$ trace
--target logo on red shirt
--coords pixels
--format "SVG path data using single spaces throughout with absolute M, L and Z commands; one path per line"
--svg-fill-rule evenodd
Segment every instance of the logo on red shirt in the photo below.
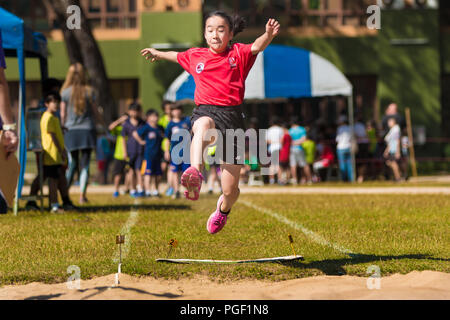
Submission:
M 196 67 L 196 72 L 199 74 L 203 71 L 205 66 L 204 67 L 204 63 L 198 63 Z
M 237 60 L 233 57 L 230 57 L 229 59 L 229 63 L 231 68 L 235 68 L 237 66 L 236 61 Z

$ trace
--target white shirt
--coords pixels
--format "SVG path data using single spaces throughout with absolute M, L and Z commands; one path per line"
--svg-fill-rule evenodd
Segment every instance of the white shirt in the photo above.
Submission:
M 275 151 L 280 150 L 282 146 L 282 138 L 284 134 L 284 132 L 282 128 L 278 126 L 271 126 L 267 131 L 266 138 L 266 142 L 270 143 L 268 147 L 269 152 L 272 153 Z
M 400 137 L 400 129 L 399 125 L 396 124 L 391 128 L 384 138 L 389 148 L 389 153 L 394 154 L 397 152 L 397 149 Z
M 343 150 L 344 149 L 350 149 L 351 147 L 351 130 L 350 126 L 346 125 L 342 125 L 337 128 L 336 140 L 337 142 L 337 149 Z

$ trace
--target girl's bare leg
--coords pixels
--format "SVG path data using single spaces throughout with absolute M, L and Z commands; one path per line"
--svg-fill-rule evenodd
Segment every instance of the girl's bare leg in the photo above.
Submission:
M 195 168 L 200 171 L 202 170 L 203 160 L 203 152 L 206 147 L 212 142 L 210 141 L 203 141 L 203 138 L 209 129 L 214 129 L 215 125 L 214 121 L 209 117 L 204 116 L 200 118 L 194 122 L 193 131 L 193 139 L 192 139 L 190 152 L 191 166 Z
M 228 212 L 236 202 L 240 194 L 239 185 L 240 172 L 242 165 L 226 164 L 222 164 L 221 167 L 222 171 L 221 180 L 221 184 L 224 198 L 220 210 L 223 212 Z

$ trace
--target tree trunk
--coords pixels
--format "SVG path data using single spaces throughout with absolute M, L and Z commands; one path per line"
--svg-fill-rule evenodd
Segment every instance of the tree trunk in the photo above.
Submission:
M 101 108 L 102 115 L 107 124 L 117 117 L 117 111 L 116 104 L 112 97 L 102 55 L 85 16 L 84 12 L 79 0 L 45 0 L 48 5 L 54 10 L 60 27 L 63 33 L 69 58 L 71 63 L 79 62 L 84 65 L 88 72 L 91 84 L 97 93 L 97 97 L 96 101 Z M 67 7 L 71 5 L 75 5 L 79 7 L 81 12 L 81 29 L 68 30 L 66 22 L 68 16 Z

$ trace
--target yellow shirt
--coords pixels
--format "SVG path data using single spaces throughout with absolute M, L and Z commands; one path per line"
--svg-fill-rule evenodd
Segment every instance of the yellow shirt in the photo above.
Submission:
M 62 130 L 58 118 L 48 111 L 43 113 L 40 121 L 41 135 L 42 146 L 44 151 L 44 165 L 59 165 L 63 164 L 62 156 L 52 138 L 50 133 L 54 133 L 58 142 L 60 147 L 64 149 L 64 140 Z

